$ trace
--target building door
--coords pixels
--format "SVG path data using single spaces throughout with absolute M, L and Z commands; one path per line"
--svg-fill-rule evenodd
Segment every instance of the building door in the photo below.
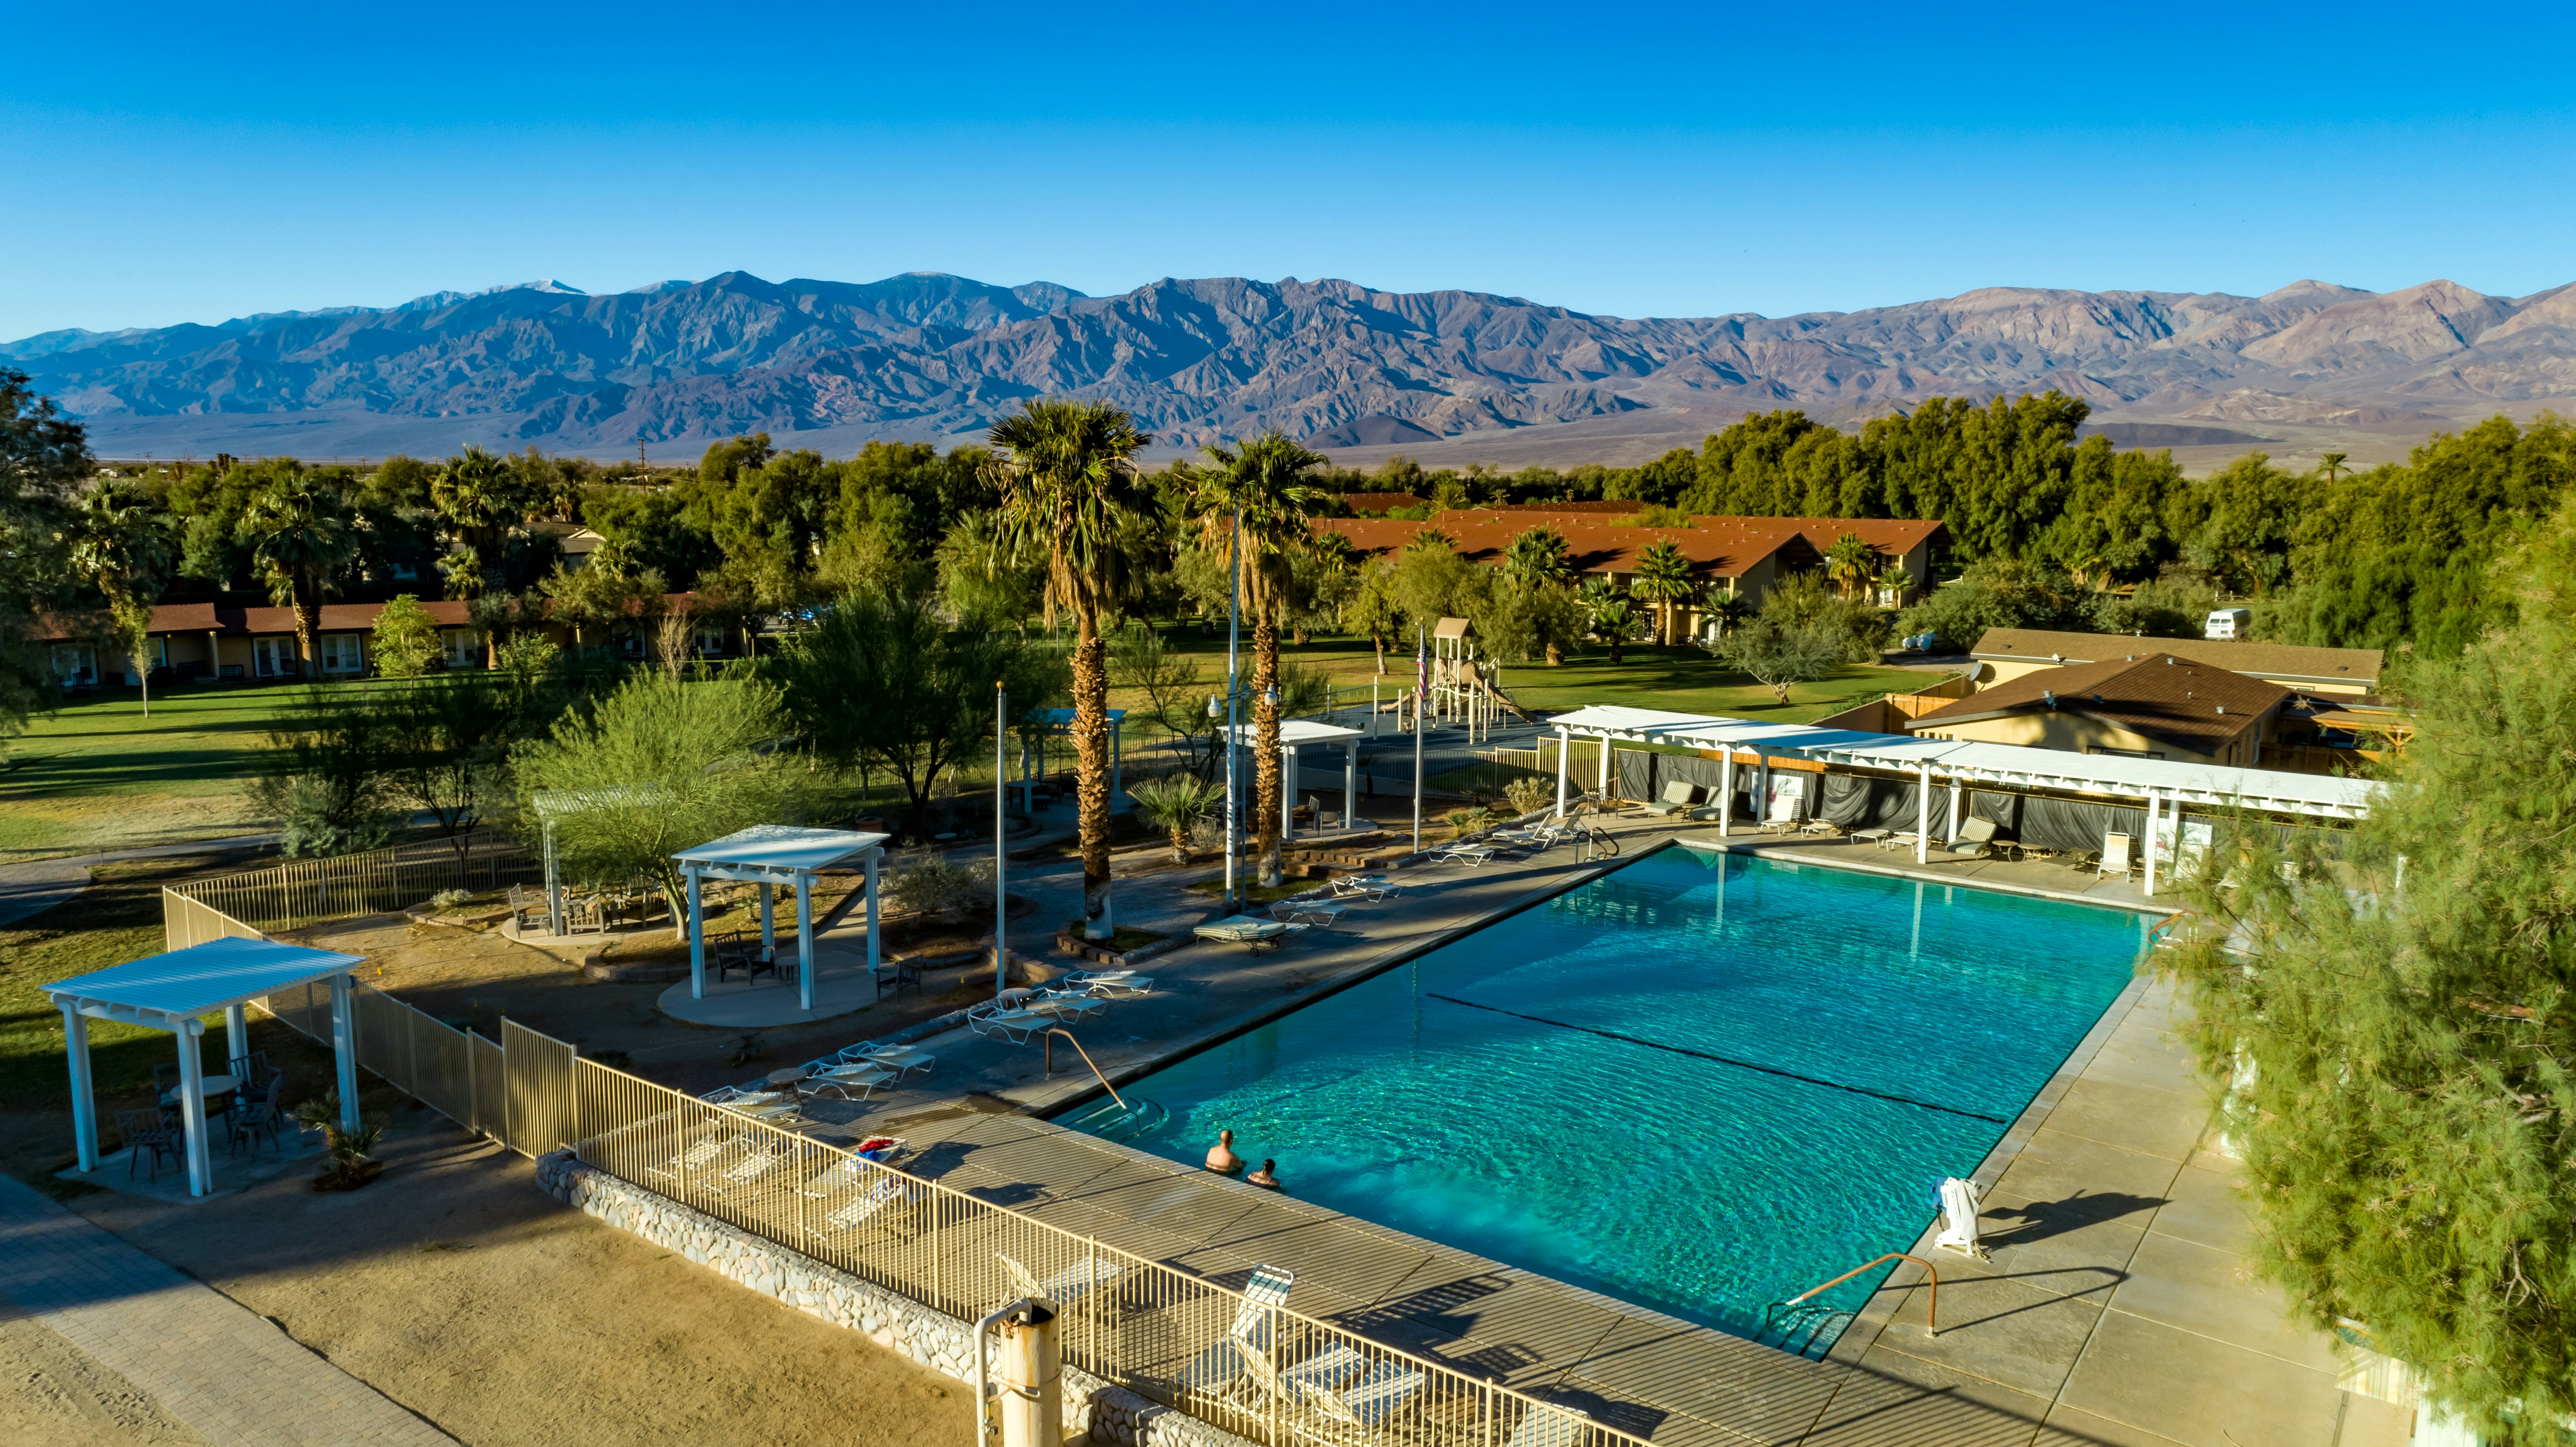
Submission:
M 295 640 L 291 638 L 262 637 L 252 640 L 255 674 L 260 677 L 293 677 L 298 672 Z

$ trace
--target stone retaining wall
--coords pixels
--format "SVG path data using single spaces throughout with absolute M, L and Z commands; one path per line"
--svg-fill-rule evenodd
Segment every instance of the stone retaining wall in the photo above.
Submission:
M 971 1387 L 974 1373 L 969 1341 L 973 1326 L 577 1161 L 569 1151 L 559 1151 L 537 1158 L 538 1187 L 565 1204 L 827 1322 L 863 1333 L 878 1345 Z M 1091 1442 L 1119 1447 L 1254 1447 L 1243 1439 L 1067 1365 L 1061 1371 L 1066 1431 L 1085 1433 Z

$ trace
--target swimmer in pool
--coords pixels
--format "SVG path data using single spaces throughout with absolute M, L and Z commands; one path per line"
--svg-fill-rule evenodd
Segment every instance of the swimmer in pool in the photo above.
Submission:
M 1245 1163 L 1231 1148 L 1233 1135 L 1230 1129 L 1220 1130 L 1219 1143 L 1208 1152 L 1205 1159 L 1205 1169 L 1211 1172 L 1231 1176 L 1243 1171 Z
M 1271 1190 L 1280 1190 L 1280 1184 L 1275 1174 L 1275 1160 L 1265 1158 L 1259 1169 L 1246 1178 L 1248 1183 Z

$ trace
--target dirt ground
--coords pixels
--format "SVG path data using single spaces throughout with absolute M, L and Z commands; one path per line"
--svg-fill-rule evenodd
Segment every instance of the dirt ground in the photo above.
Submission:
M 124 1378 L 5 1301 L 0 1301 L 0 1442 L 47 1447 L 200 1447 L 204 1439 L 168 1414 Z
M 294 1177 L 184 1208 L 102 1191 L 76 1197 L 73 1209 L 277 1323 L 300 1342 L 471 1447 L 612 1447 L 680 1442 L 716 1447 L 865 1442 L 893 1447 L 962 1441 L 971 1431 L 966 1389 L 840 1328 L 832 1327 L 561 1206 L 535 1189 L 532 1163 L 471 1136 L 416 1104 L 391 1115 L 380 1180 L 355 1194 L 318 1194 Z M 115 1381 L 88 1384 L 51 1335 L 24 1321 L 0 1326 L 0 1440 L 131 1446 L 196 1441 L 145 1405 L 116 1412 Z

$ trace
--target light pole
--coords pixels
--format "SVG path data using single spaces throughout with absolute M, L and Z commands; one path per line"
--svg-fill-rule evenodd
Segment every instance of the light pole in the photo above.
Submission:
M 1242 511 L 1238 500 L 1233 517 L 1230 553 L 1230 584 L 1225 773 L 1225 902 L 1229 914 L 1237 912 L 1238 796 L 1237 750 L 1240 700 L 1239 649 L 1242 566 Z

